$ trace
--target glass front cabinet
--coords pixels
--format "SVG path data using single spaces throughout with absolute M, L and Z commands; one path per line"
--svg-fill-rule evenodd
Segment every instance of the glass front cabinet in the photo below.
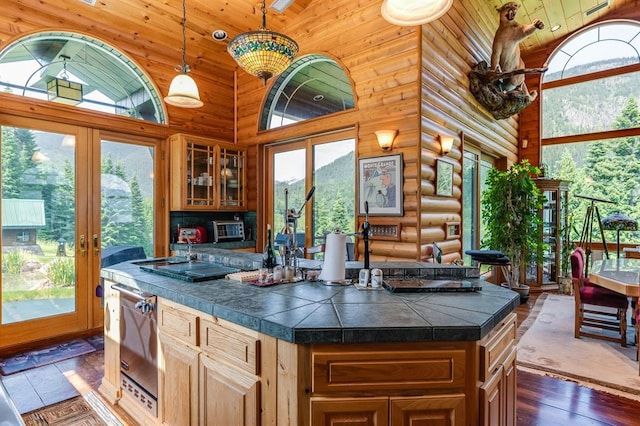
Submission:
M 558 180 L 538 178 L 534 181 L 547 200 L 540 211 L 543 229 L 542 236 L 545 246 L 542 263 L 537 264 L 533 261 L 527 265 L 526 274 L 527 284 L 535 288 L 544 289 L 547 285 L 557 289 L 558 278 L 561 274 L 562 235 L 568 224 L 567 208 L 568 200 L 568 188 L 569 182 Z
M 206 211 L 219 210 L 232 210 L 236 211 L 246 209 L 245 192 L 245 178 L 246 151 L 233 145 L 205 138 L 178 134 L 169 137 L 170 153 L 170 209 L 175 211 L 180 210 Z

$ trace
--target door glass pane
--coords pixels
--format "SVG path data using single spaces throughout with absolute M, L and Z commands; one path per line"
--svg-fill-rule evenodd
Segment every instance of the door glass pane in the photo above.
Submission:
M 125 245 L 143 247 L 146 256 L 153 256 L 154 202 L 154 147 L 103 140 L 101 144 L 101 248 L 112 246 Z
M 463 168 L 463 196 L 462 200 L 463 210 L 462 254 L 466 264 L 470 264 L 470 256 L 465 254 L 467 250 L 473 249 L 477 249 L 478 212 L 479 205 L 478 198 L 478 154 L 468 151 L 464 153 Z
M 314 164 L 314 184 L 316 188 L 313 201 L 314 209 L 313 228 L 315 239 L 314 244 L 322 243 L 317 238 L 338 228 L 345 233 L 353 233 L 355 229 L 355 162 L 354 158 L 355 152 L 355 139 L 350 139 L 315 145 L 313 158 Z
M 300 209 L 303 204 L 306 195 L 305 190 L 305 179 L 306 149 L 298 149 L 296 150 L 281 152 L 274 154 L 273 162 L 274 178 L 273 186 L 274 190 L 273 210 L 275 241 L 276 248 L 285 240 L 283 233 L 285 223 L 285 190 L 288 191 L 288 209 Z M 297 221 L 296 234 L 302 234 L 298 236 L 298 245 L 303 248 L 304 236 L 304 213 Z M 291 228 L 290 232 L 295 232 Z
M 2 324 L 6 324 L 65 313 L 74 312 L 76 308 L 75 255 L 74 251 L 76 198 L 75 177 L 75 151 L 74 136 L 68 135 L 2 126 L 2 135 L 2 269 L 1 297 L 2 307 Z
M 342 233 L 353 233 L 355 229 L 355 187 L 355 139 L 350 139 L 315 145 L 313 158 L 314 164 L 314 184 L 316 188 L 313 200 L 313 238 L 312 245 L 322 244 L 326 233 L 334 232 L 337 227 Z M 353 252 L 353 239 L 348 237 L 348 251 Z M 316 253 L 314 257 L 321 258 L 323 253 Z

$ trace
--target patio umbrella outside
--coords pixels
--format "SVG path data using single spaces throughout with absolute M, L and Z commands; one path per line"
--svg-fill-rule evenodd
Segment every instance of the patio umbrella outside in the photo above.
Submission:
M 637 221 L 630 217 L 618 212 L 619 213 L 614 213 L 600 220 L 602 224 L 604 230 L 615 230 L 617 233 L 617 258 L 621 257 L 620 256 L 620 231 L 638 231 L 638 226 Z

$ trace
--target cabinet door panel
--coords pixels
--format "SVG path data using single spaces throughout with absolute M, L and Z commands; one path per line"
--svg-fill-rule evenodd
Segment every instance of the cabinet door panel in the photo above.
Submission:
M 351 426 L 379 426 L 388 425 L 388 397 L 376 397 L 374 398 L 311 398 L 311 408 L 312 426 L 334 426 L 338 425 Z
M 516 426 L 516 403 L 517 391 L 516 387 L 517 383 L 517 377 L 516 358 L 517 350 L 514 346 L 511 353 L 504 363 L 504 378 L 505 386 L 504 384 L 505 400 L 506 420 L 505 422 L 506 426 Z
M 501 365 L 495 372 L 493 376 L 480 389 L 480 403 L 481 425 L 492 426 L 499 426 L 504 424 L 504 382 L 503 378 L 504 374 L 504 369 Z
M 214 360 L 203 354 L 200 361 L 200 424 L 204 426 L 256 426 L 260 424 L 260 383 L 257 377 L 245 373 L 228 366 L 218 360 Z
M 453 394 L 451 395 L 442 395 L 411 397 L 399 397 L 390 399 L 390 424 L 394 426 L 461 426 L 465 424 L 465 394 Z
M 181 426 L 190 425 L 196 425 L 198 420 L 197 400 L 198 390 L 198 364 L 199 352 L 179 341 L 175 340 L 160 333 L 159 335 L 162 349 L 160 371 L 159 402 L 159 419 L 161 424 Z

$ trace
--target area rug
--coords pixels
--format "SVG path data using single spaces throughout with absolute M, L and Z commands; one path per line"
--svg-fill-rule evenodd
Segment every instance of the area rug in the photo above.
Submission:
M 67 426 L 122 426 L 122 423 L 104 405 L 92 392 L 83 397 L 79 396 L 50 406 L 27 413 L 22 416 L 24 421 L 27 426 L 42 426 L 46 425 Z
M 624 348 L 618 343 L 583 337 L 579 339 L 574 338 L 574 296 L 548 294 L 539 297 L 527 321 L 523 322 L 521 327 L 524 332 L 518 340 L 517 364 L 520 369 L 573 381 L 585 386 L 634 399 L 640 400 L 640 379 L 635 345 Z M 628 342 L 634 342 L 633 327 L 629 326 Z
M 67 359 L 90 353 L 95 351 L 97 348 L 83 339 L 78 339 L 72 341 L 27 352 L 4 359 L 0 359 L 0 374 L 5 376 L 30 369 L 58 362 Z

